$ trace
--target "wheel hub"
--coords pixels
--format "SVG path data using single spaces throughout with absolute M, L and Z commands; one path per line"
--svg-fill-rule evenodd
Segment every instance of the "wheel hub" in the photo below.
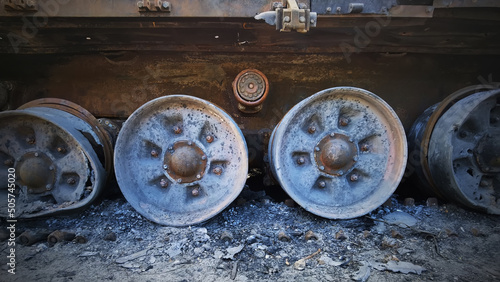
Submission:
M 336 133 L 325 136 L 318 144 L 315 149 L 315 157 L 316 163 L 319 169 L 331 175 L 342 175 L 353 167 L 356 161 L 358 152 L 356 146 L 350 138 L 345 135 Z
M 173 179 L 179 183 L 189 183 L 201 179 L 205 171 L 207 163 L 207 158 L 203 151 L 197 145 L 190 141 L 178 141 L 171 147 L 172 149 L 167 151 L 165 155 L 164 164 L 167 166 L 166 171 Z
M 20 180 L 20 184 L 28 187 L 30 193 L 41 193 L 51 189 L 54 182 L 55 176 L 54 167 L 50 158 L 43 153 L 35 152 L 31 152 L 22 156 L 18 163 L 18 168 Z

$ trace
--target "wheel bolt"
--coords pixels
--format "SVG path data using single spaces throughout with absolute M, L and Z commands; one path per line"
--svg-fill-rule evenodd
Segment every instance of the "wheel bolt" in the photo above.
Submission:
M 354 162 L 357 162 L 359 158 L 357 157 L 359 156 L 354 156 L 353 159 Z
M 57 151 L 60 153 L 65 153 L 66 152 L 65 148 L 61 147 L 57 147 Z
M 51 171 L 55 170 L 54 169 L 54 166 L 50 166 L 49 169 Z
M 487 187 L 489 183 L 488 182 L 487 180 L 481 180 L 480 185 L 482 187 Z
M 151 156 L 156 158 L 158 156 L 158 152 L 156 150 L 152 150 L 151 152 Z
M 319 168 L 320 170 L 324 170 L 326 168 L 324 166 L 320 166 Z
M 326 186 L 326 182 L 324 181 L 319 181 L 318 183 L 318 187 L 323 188 L 327 187 Z
M 358 180 L 359 178 L 357 174 L 353 174 L 350 176 L 350 180 L 354 182 Z
M 205 156 L 204 154 L 201 158 L 202 160 L 206 160 L 207 158 L 206 154 Z
M 201 175 L 199 174 L 197 174 L 196 177 L 197 179 L 201 179 Z
M 209 135 L 208 134 L 205 138 L 208 143 L 212 143 L 214 139 L 213 136 Z
M 35 144 L 36 141 L 35 140 L 33 137 L 28 137 L 27 139 L 26 137 L 26 142 L 29 144 Z
M 330 136 L 332 138 L 336 137 L 335 136 L 335 133 L 331 133 Z
M 311 134 L 315 133 L 316 129 L 316 127 L 315 126 L 311 126 L 308 128 L 308 132 Z
M 52 188 L 50 184 L 47 184 L 46 186 L 46 190 L 51 190 Z
M 339 121 L 340 125 L 343 126 L 347 126 L 349 122 L 347 118 L 340 118 Z
M 177 178 L 177 183 L 179 183 L 179 185 L 182 181 L 183 180 L 179 178 L 178 180 Z
M 166 188 L 168 187 L 168 183 L 166 179 L 162 178 L 160 181 L 160 183 L 161 187 Z
M 188 143 L 188 146 L 192 146 L 192 141 L 188 141 L 187 145 Z
M 36 152 L 35 154 L 34 152 L 34 156 L 37 157 L 40 155 Z
M 8 159 L 4 161 L 4 164 L 7 166 L 12 166 L 14 163 L 12 159 Z
M 305 161 L 304 157 L 299 157 L 297 160 L 297 164 L 301 165 L 305 163 Z
M 67 184 L 74 185 L 76 182 L 77 181 L 73 178 L 71 177 L 67 179 Z
M 222 168 L 218 166 L 213 169 L 213 173 L 217 175 L 221 175 L 222 173 Z
M 320 148 L 319 147 L 315 147 L 315 151 L 318 152 L 320 151 Z
M 165 163 L 163 166 L 163 170 L 164 168 L 165 170 L 169 168 L 168 167 Z
M 369 146 L 366 144 L 365 144 L 361 146 L 361 151 L 366 152 L 369 150 Z
M 344 175 L 344 172 L 343 171 L 339 171 L 338 173 L 340 176 Z
M 174 125 L 173 130 L 175 134 L 179 134 L 183 131 L 182 130 L 179 126 L 175 126 Z
M 199 189 L 198 188 L 194 188 L 191 193 L 192 193 L 193 197 L 194 195 L 195 197 L 199 195 Z

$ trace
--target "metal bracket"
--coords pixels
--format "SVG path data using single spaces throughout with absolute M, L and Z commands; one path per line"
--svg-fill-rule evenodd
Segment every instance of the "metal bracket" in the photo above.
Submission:
M 311 12 L 304 3 L 298 3 L 297 0 L 283 0 L 283 2 L 274 2 L 272 8 L 275 11 L 261 13 L 255 16 L 255 19 L 259 20 L 264 19 L 269 25 L 276 25 L 276 29 L 282 32 L 290 32 L 294 30 L 301 33 L 305 33 L 309 31 L 310 27 L 315 27 L 317 20 L 317 13 Z
M 31 12 L 35 12 L 38 10 L 38 6 L 36 1 L 34 0 L 11 0 L 6 2 L 4 6 L 6 11 L 20 11 Z
M 171 10 L 171 6 L 170 2 L 166 1 L 162 1 L 160 0 L 158 1 L 138 1 L 137 4 L 138 7 L 140 12 L 170 12 Z

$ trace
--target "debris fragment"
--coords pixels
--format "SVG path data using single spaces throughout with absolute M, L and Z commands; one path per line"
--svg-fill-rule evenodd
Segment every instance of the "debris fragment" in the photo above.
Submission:
M 86 251 L 77 256 L 80 257 L 87 257 L 94 256 L 99 254 L 98 252 L 94 252 Z
M 140 251 L 124 257 L 118 258 L 115 262 L 119 264 L 122 264 L 129 261 L 136 259 L 140 257 L 146 256 L 149 249 L 145 249 L 145 250 Z
M 403 239 L 404 237 L 403 235 L 396 230 L 391 230 L 391 237 L 397 239 Z
M 295 206 L 295 202 L 291 199 L 286 199 L 284 202 L 285 205 L 289 207 L 293 207 Z
M 438 207 L 438 199 L 434 197 L 429 197 L 426 202 L 426 205 L 429 207 Z
M 308 241 L 313 239 L 314 240 L 318 240 L 318 236 L 312 231 L 310 230 L 306 232 L 305 236 L 305 240 Z
M 46 230 L 41 230 L 35 231 L 27 230 L 20 235 L 19 235 L 18 239 L 20 244 L 22 245 L 29 246 L 33 245 L 33 244 L 47 239 L 47 238 L 50 233 L 50 231 Z
M 340 266 L 344 264 L 344 262 L 342 261 L 335 261 L 329 257 L 325 254 L 318 259 L 319 264 L 322 264 L 330 266 Z
M 407 206 L 411 207 L 415 206 L 415 202 L 414 198 L 405 198 L 404 201 L 404 205 Z
M 233 267 L 231 273 L 231 280 L 235 280 L 237 274 L 238 266 L 238 261 L 236 261 L 233 263 Z
M 386 269 L 393 272 L 400 272 L 405 274 L 414 273 L 420 275 L 422 272 L 426 270 L 426 269 L 422 267 L 408 262 L 404 262 L 391 260 L 386 265 Z
M 106 241 L 115 241 L 117 240 L 117 236 L 115 232 L 111 231 L 108 231 L 105 235 L 103 239 Z
M 347 237 L 344 232 L 345 231 L 341 230 L 339 231 L 335 234 L 335 238 L 339 240 L 343 240 L 347 239 Z
M 240 252 L 244 247 L 244 245 L 242 244 L 236 247 L 233 247 L 226 249 L 227 255 L 226 255 L 221 258 L 226 259 L 234 259 L 234 255 L 235 255 Z
M 75 237 L 76 236 L 74 232 L 73 232 L 57 230 L 48 235 L 47 239 L 49 246 L 54 246 L 56 243 L 66 241 L 72 241 Z
M 286 234 L 282 231 L 280 232 L 279 232 L 278 236 L 278 240 L 285 242 L 287 242 L 291 241 L 291 238 Z
M 400 226 L 401 227 L 411 227 L 415 225 L 416 225 L 417 221 L 415 218 L 407 213 L 400 211 L 396 211 L 391 213 L 384 216 L 384 219 L 387 223 Z
M 223 241 L 231 242 L 233 240 L 233 236 L 231 232 L 227 231 L 223 231 L 221 234 L 220 239 Z
M 321 252 L 321 249 L 318 249 L 316 252 L 304 258 L 300 259 L 294 263 L 294 269 L 299 270 L 304 270 L 306 265 L 306 260 L 307 260 L 313 257 Z
M 352 278 L 352 279 L 356 281 L 363 282 L 367 281 L 370 276 L 371 272 L 370 267 L 367 265 L 362 265 L 359 270 Z

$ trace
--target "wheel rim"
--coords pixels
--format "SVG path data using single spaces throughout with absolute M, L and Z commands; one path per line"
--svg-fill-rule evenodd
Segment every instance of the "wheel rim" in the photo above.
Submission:
M 17 218 L 30 218 L 56 214 L 71 210 L 79 209 L 89 205 L 101 194 L 107 175 L 103 165 L 92 145 L 99 145 L 99 140 L 88 123 L 69 113 L 55 109 L 41 107 L 0 113 L 0 164 L 7 168 L 16 168 L 16 192 L 18 199 L 16 203 Z M 7 190 L 2 190 L 2 197 L 7 197 Z M 8 175 L 2 175 L 2 179 Z
M 428 159 L 430 171 L 434 181 L 446 198 L 455 201 L 472 208 L 494 214 L 500 214 L 500 200 L 498 200 L 500 192 L 500 147 L 497 142 L 500 138 L 500 90 L 492 90 L 473 94 L 457 102 L 444 113 L 436 124 L 429 142 Z
M 362 89 L 349 87 L 338 87 L 321 91 L 302 101 L 288 112 L 273 132 L 269 149 L 271 168 L 274 175 L 286 192 L 305 209 L 317 215 L 328 218 L 353 218 L 366 214 L 379 206 L 389 198 L 397 187 L 403 175 L 406 162 L 407 148 L 404 130 L 395 112 L 381 99 L 372 93 Z
M 187 226 L 206 221 L 220 212 L 236 198 L 244 187 L 248 170 L 248 156 L 246 144 L 241 132 L 230 116 L 214 105 L 202 99 L 183 95 L 172 95 L 155 99 L 147 103 L 134 112 L 124 124 L 116 142 L 115 153 L 115 171 L 118 183 L 125 197 L 136 210 L 147 218 L 157 223 L 174 226 Z

